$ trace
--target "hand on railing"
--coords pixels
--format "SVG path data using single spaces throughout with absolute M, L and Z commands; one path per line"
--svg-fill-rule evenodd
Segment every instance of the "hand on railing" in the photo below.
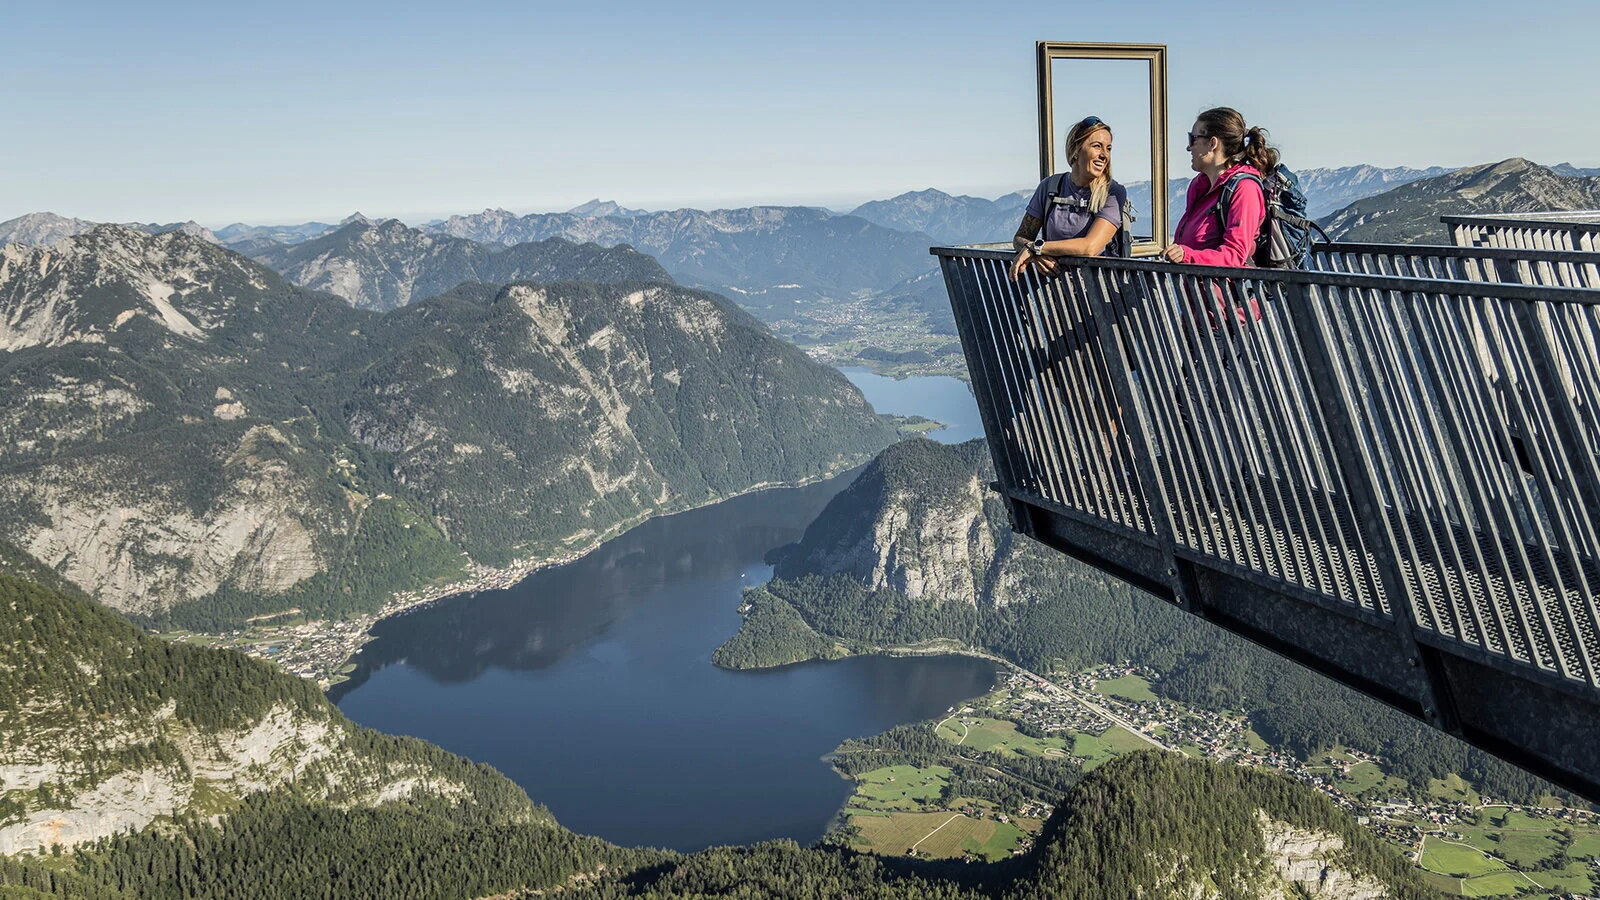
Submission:
M 1161 258 L 1173 263 L 1184 263 L 1186 253 L 1184 246 L 1179 244 L 1171 244 L 1164 249 L 1161 253 Z
M 1058 273 L 1060 267 L 1056 260 L 1050 257 L 1034 253 L 1030 248 L 1024 248 L 1019 249 L 1010 267 L 1010 279 L 1014 282 L 1019 279 L 1024 269 L 1031 266 L 1047 277 L 1052 277 Z

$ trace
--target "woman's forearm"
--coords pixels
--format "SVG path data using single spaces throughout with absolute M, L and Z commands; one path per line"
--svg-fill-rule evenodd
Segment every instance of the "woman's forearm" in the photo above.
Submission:
M 1045 242 L 1042 249 L 1042 255 L 1051 256 L 1096 256 L 1103 252 L 1108 242 L 1104 240 L 1098 240 L 1089 236 L 1079 238 Z

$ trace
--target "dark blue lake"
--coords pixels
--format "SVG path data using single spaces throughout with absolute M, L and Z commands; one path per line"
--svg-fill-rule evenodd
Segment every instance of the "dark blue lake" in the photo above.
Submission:
M 988 662 L 962 657 L 852 659 L 755 672 L 729 672 L 710 665 L 710 652 L 738 629 L 740 591 L 770 577 L 762 556 L 770 549 L 796 540 L 825 503 L 854 477 L 855 472 L 822 484 L 755 494 L 646 523 L 569 565 L 534 574 L 512 588 L 453 598 L 377 624 L 350 680 L 330 693 L 347 715 L 363 725 L 425 739 L 503 771 L 571 828 L 626 845 L 653 845 L 685 850 L 787 836 L 806 843 L 820 836 L 850 791 L 822 758 L 842 740 L 941 714 L 951 705 L 989 690 L 996 674 Z M 934 412 L 883 406 L 940 418 Z

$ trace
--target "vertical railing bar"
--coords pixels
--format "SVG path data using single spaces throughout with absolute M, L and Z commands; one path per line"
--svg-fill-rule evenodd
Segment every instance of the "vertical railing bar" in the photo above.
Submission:
M 1304 385 L 1291 381 L 1285 374 L 1296 369 L 1289 361 L 1300 356 L 1298 348 L 1286 338 L 1292 334 L 1292 327 L 1284 325 L 1288 312 L 1282 308 L 1289 300 L 1280 284 L 1275 295 L 1277 312 L 1270 327 L 1264 333 L 1272 348 L 1271 356 L 1278 362 L 1267 368 L 1267 376 L 1282 406 L 1281 415 L 1276 417 L 1292 449 L 1298 477 L 1309 475 L 1325 487 L 1319 488 L 1308 479 L 1304 485 L 1304 498 L 1299 490 L 1291 490 L 1307 543 L 1307 562 L 1317 579 L 1312 588 L 1337 597 L 1337 568 L 1341 567 L 1334 559 L 1335 546 L 1330 541 L 1319 514 L 1307 517 L 1302 499 L 1314 507 L 1316 492 L 1325 490 L 1331 495 L 1331 479 L 1321 469 L 1310 431 L 1316 430 L 1316 423 L 1306 422 L 1305 415 L 1312 411 L 1304 400 Z M 1314 540 L 1318 542 L 1330 570 L 1326 575 L 1328 589 L 1322 589 L 1323 571 L 1317 564 L 1317 555 L 1310 543 Z M 1353 558 L 1343 545 L 1343 535 L 1339 534 L 1340 550 L 1346 554 L 1341 565 L 1348 568 Z M 1350 582 L 1357 592 L 1354 602 L 1361 606 L 1360 581 L 1353 573 Z M 1372 597 L 1376 609 L 1376 595 Z
M 1400 367 L 1399 360 L 1387 360 L 1388 365 L 1374 365 L 1365 359 L 1345 358 L 1353 373 L 1359 371 L 1363 380 L 1371 385 L 1378 399 L 1360 404 L 1371 418 L 1374 434 L 1364 434 L 1370 443 L 1375 459 L 1382 460 L 1387 456 L 1407 465 L 1376 465 L 1373 486 L 1394 499 L 1393 514 L 1404 523 L 1407 500 L 1424 523 L 1426 511 L 1420 501 L 1424 493 L 1416 481 L 1405 430 L 1388 412 L 1394 404 L 1393 372 Z M 1376 336 L 1382 329 L 1377 320 L 1381 316 L 1379 303 L 1363 289 L 1340 292 L 1349 322 L 1354 325 L 1361 346 L 1371 348 L 1382 354 L 1385 344 Z M 1416 622 L 1417 608 L 1411 610 L 1414 624 L 1429 630 L 1444 631 L 1439 626 L 1440 616 L 1431 592 L 1426 590 L 1426 571 L 1422 554 L 1410 527 L 1395 528 L 1397 549 L 1404 548 L 1416 582 L 1418 603 L 1427 607 L 1429 623 Z M 1341 355 L 1358 356 L 1354 347 L 1341 343 Z M 1434 559 L 1440 555 L 1435 547 Z
M 1286 530 L 1285 540 L 1292 564 L 1285 569 L 1293 573 L 1293 579 L 1311 590 L 1323 592 L 1342 600 L 1332 591 L 1322 591 L 1319 570 L 1313 563 L 1310 543 L 1313 538 L 1301 502 L 1300 492 L 1290 480 L 1302 467 L 1302 461 L 1294 448 L 1297 444 L 1286 423 L 1296 412 L 1279 404 L 1285 396 L 1276 384 L 1284 360 L 1276 352 L 1270 332 L 1280 327 L 1277 320 L 1284 314 L 1278 308 L 1280 303 L 1267 304 L 1264 297 L 1262 302 L 1267 314 L 1263 321 L 1256 323 L 1254 339 L 1246 342 L 1246 351 L 1250 358 L 1250 365 L 1245 367 L 1253 395 L 1261 399 L 1261 424 L 1267 431 L 1276 450 L 1280 474 L 1268 473 L 1271 491 Z M 1265 295 L 1271 282 L 1262 282 L 1258 287 Z M 1286 502 L 1283 482 L 1289 482 L 1288 498 Z M 1296 537 L 1304 551 L 1297 548 Z M 1359 604 L 1359 597 L 1349 599 Z M 1273 293 L 1274 302 L 1280 295 Z
M 1201 351 L 1210 350 L 1210 358 L 1194 368 L 1205 385 L 1209 402 L 1202 405 L 1199 417 L 1207 429 L 1205 448 L 1208 467 L 1220 512 L 1230 514 L 1233 527 L 1223 529 L 1229 538 L 1228 545 L 1236 563 L 1254 568 L 1252 543 L 1239 526 L 1246 513 L 1228 471 L 1237 466 L 1232 454 L 1234 442 L 1230 440 L 1218 406 L 1225 397 L 1222 374 L 1224 350 L 1219 349 L 1218 330 L 1228 326 L 1213 324 L 1212 313 L 1220 289 L 1213 278 L 1182 273 L 1174 275 L 1196 292 L 1205 294 L 1204 299 L 1193 305 L 1205 318 L 1196 317 L 1195 327 Z M 1233 309 L 1225 304 L 1219 315 L 1225 318 L 1233 315 Z M 1230 524 L 1219 518 L 1218 527 Z
M 1015 407 L 1032 452 L 1028 455 L 1034 462 L 1034 489 L 1043 496 L 1060 495 L 1059 484 L 1051 484 L 1063 463 L 1062 455 L 1044 433 L 1046 426 L 1037 396 L 1037 375 L 1031 372 L 1025 361 L 1027 356 L 1026 335 L 1020 321 L 1023 313 L 1017 287 L 1008 290 L 996 260 L 988 260 L 981 281 L 986 284 L 991 308 L 1006 337 L 1004 343 L 1014 387 Z
M 1068 348 L 1059 360 L 1054 359 L 1045 332 L 1055 332 L 1065 343 L 1070 332 L 1065 320 L 1051 321 L 1055 313 L 1054 279 L 1042 279 L 1029 272 L 1023 276 L 1029 286 L 1026 295 L 1034 342 L 1049 365 L 1039 372 L 1040 391 L 1046 406 L 1045 423 L 1061 446 L 1073 448 L 1072 459 L 1063 458 L 1058 478 L 1079 488 L 1087 475 L 1088 484 L 1086 495 L 1089 501 L 1083 508 L 1102 518 L 1117 521 L 1105 501 L 1105 485 L 1095 474 L 1095 452 L 1078 422 L 1082 415 L 1066 415 L 1069 398 L 1075 413 L 1082 410 L 1082 380 L 1076 378 L 1070 387 L 1050 374 L 1050 369 L 1071 371 L 1076 368 L 1075 357 L 1090 350 L 1085 341 Z
M 1404 305 L 1403 313 L 1409 326 L 1406 331 L 1415 341 L 1415 355 L 1429 374 L 1427 396 L 1433 398 L 1426 412 L 1408 404 L 1408 418 L 1423 424 L 1425 436 L 1438 452 L 1420 454 L 1420 461 L 1429 474 L 1443 504 L 1460 511 L 1463 526 L 1469 534 L 1476 534 L 1474 522 L 1468 519 L 1468 513 L 1480 523 L 1484 521 L 1480 513 L 1463 495 L 1465 478 L 1440 473 L 1438 467 L 1445 453 L 1468 453 L 1456 415 L 1456 409 L 1447 396 L 1451 379 L 1445 377 L 1438 349 L 1445 344 L 1445 335 L 1427 330 L 1420 308 L 1427 308 L 1429 297 Z M 1473 627 L 1477 643 L 1489 649 L 1489 632 L 1485 630 L 1478 604 L 1466 575 L 1468 567 L 1475 564 L 1484 593 L 1490 591 L 1491 577 L 1482 559 L 1478 540 L 1470 541 L 1471 555 L 1464 553 L 1447 518 L 1441 530 L 1450 551 L 1449 562 L 1462 568 L 1455 577 L 1460 599 L 1453 605 L 1458 620 L 1457 634 L 1465 639 L 1459 621 L 1463 606 Z M 1466 460 L 1455 459 L 1456 472 L 1471 472 Z M 1444 304 L 1454 300 L 1447 297 Z M 1445 562 L 1441 555 L 1441 569 Z
M 1558 606 L 1567 614 L 1574 641 L 1578 636 L 1560 584 L 1558 564 L 1550 546 L 1551 536 L 1545 524 L 1545 518 L 1559 516 L 1558 500 L 1547 471 L 1531 473 L 1539 480 L 1540 492 L 1550 500 L 1541 505 L 1529 490 L 1525 478 L 1515 476 L 1511 481 L 1529 513 L 1534 532 L 1534 548 L 1553 578 L 1557 580 Z M 1568 661 L 1560 646 L 1559 634 L 1550 618 L 1547 607 L 1530 566 L 1528 571 L 1529 592 L 1557 672 L 1567 678 Z M 1526 447 L 1533 447 L 1537 430 L 1518 386 L 1527 380 L 1527 373 L 1515 368 L 1516 381 L 1502 392 L 1506 402 L 1504 413 L 1520 430 Z M 1497 357 L 1507 361 L 1508 366 L 1515 366 L 1517 348 L 1511 343 L 1509 330 L 1503 316 L 1496 317 L 1492 298 L 1481 298 L 1480 303 L 1485 321 L 1491 325 L 1489 336 L 1498 343 Z M 1529 460 L 1544 469 L 1542 454 L 1529 452 Z M 1515 450 L 1508 442 L 1505 448 L 1510 459 L 1516 459 Z M 1547 516 L 1538 516 L 1540 507 L 1547 509 Z M 1520 322 L 1511 324 L 1520 329 Z
M 1070 472 L 1064 470 L 1061 476 L 1087 480 L 1095 514 L 1109 521 L 1120 522 L 1112 497 L 1114 489 L 1095 431 L 1088 421 L 1093 415 L 1093 385 L 1083 377 L 1083 357 L 1095 353 L 1094 342 L 1080 338 L 1072 352 L 1066 354 L 1056 363 L 1057 377 L 1042 372 L 1043 389 L 1051 406 L 1050 425 L 1061 436 L 1060 441 L 1075 448 L 1074 469 Z M 1048 279 L 1036 279 L 1039 287 L 1030 293 L 1030 301 L 1040 329 L 1055 321 L 1053 328 L 1064 341 L 1069 333 L 1083 334 L 1084 323 L 1063 314 L 1063 280 L 1071 275 L 1064 271 L 1059 277 Z
M 1458 723 L 1447 677 L 1436 659 L 1416 642 L 1414 608 L 1408 583 L 1400 569 L 1398 544 L 1391 519 L 1381 503 L 1375 480 L 1374 462 L 1361 443 L 1354 440 L 1355 422 L 1353 388 L 1349 374 L 1335 361 L 1333 331 L 1322 302 L 1313 303 L 1308 290 L 1297 284 L 1289 289 L 1295 300 L 1289 306 L 1306 351 L 1306 359 L 1317 383 L 1328 389 L 1315 398 L 1322 404 L 1346 488 L 1351 492 L 1358 527 L 1370 535 L 1369 541 L 1375 546 L 1379 580 L 1385 584 L 1397 636 L 1423 670 L 1427 680 L 1429 696 L 1422 711 L 1425 718 L 1452 731 Z
M 940 260 L 948 285 L 958 288 L 950 292 L 958 333 L 967 351 L 968 369 L 986 436 L 1001 484 L 1008 488 L 1017 487 L 1015 462 L 999 416 L 1001 407 L 990 374 L 998 372 L 998 363 L 987 350 L 995 345 L 983 340 L 974 321 L 972 305 L 982 301 L 976 297 L 976 267 L 980 261 L 967 257 L 944 257 Z M 1007 505 L 1015 517 L 1014 502 L 1007 497 Z
M 1568 451 L 1568 465 L 1580 504 L 1578 508 L 1588 513 L 1577 522 L 1591 552 L 1600 548 L 1600 537 L 1593 516 L 1600 513 L 1600 471 L 1596 470 L 1594 453 L 1585 450 L 1587 443 L 1584 425 L 1577 415 L 1576 404 L 1583 391 L 1585 377 L 1591 373 L 1581 368 L 1584 359 L 1565 354 L 1573 364 L 1566 367 L 1575 394 L 1568 394 L 1562 386 L 1569 380 L 1560 376 L 1561 366 L 1556 354 L 1556 345 L 1566 345 L 1561 338 L 1564 331 L 1555 315 L 1559 307 L 1543 302 L 1519 307 L 1531 310 L 1523 325 L 1530 331 L 1527 340 L 1533 352 L 1532 363 L 1539 382 L 1545 387 L 1545 402 L 1554 414 L 1554 429 L 1561 439 L 1561 446 Z M 1575 556 L 1581 557 L 1581 548 L 1574 547 Z M 1591 594 L 1585 582 L 1585 595 Z
M 1243 466 L 1249 471 L 1240 492 L 1254 503 L 1259 516 L 1252 516 L 1252 532 L 1256 534 L 1258 547 L 1264 564 L 1270 561 L 1276 568 L 1278 577 L 1289 580 L 1296 567 L 1285 559 L 1278 542 L 1277 530 L 1271 525 L 1272 503 L 1256 472 L 1252 459 L 1261 457 L 1257 439 L 1264 437 L 1260 429 L 1264 426 L 1258 411 L 1261 394 L 1258 383 L 1249 390 L 1247 383 L 1257 380 L 1253 364 L 1247 365 L 1240 354 L 1247 358 L 1253 357 L 1265 319 L 1257 320 L 1249 318 L 1250 301 L 1254 300 L 1265 316 L 1267 309 L 1265 301 L 1254 295 L 1251 283 L 1247 280 L 1229 280 L 1228 291 L 1238 303 L 1248 323 L 1239 326 L 1231 370 L 1236 374 L 1230 382 L 1230 390 L 1237 383 L 1238 395 L 1233 401 L 1235 426 L 1248 432 L 1240 443 Z M 1287 514 L 1281 518 L 1287 525 Z
M 1404 470 L 1413 474 L 1413 482 L 1418 498 L 1429 498 L 1432 503 L 1419 503 L 1416 516 L 1426 538 L 1424 549 L 1431 551 L 1437 580 L 1446 596 L 1429 602 L 1437 618 L 1442 610 L 1454 636 L 1465 643 L 1482 642 L 1481 633 L 1468 638 L 1455 596 L 1468 590 L 1457 562 L 1461 557 L 1450 524 L 1451 506 L 1445 484 L 1449 479 L 1441 477 L 1435 465 L 1438 456 L 1450 448 L 1428 429 L 1435 417 L 1420 403 L 1431 381 L 1436 380 L 1418 360 L 1415 345 L 1401 346 L 1397 336 L 1402 333 L 1414 337 L 1414 329 L 1400 329 L 1400 318 L 1391 314 L 1397 305 L 1404 317 L 1418 301 L 1414 295 L 1405 294 L 1384 311 L 1384 327 L 1376 324 L 1370 331 L 1381 361 L 1378 367 L 1389 373 L 1392 386 L 1381 405 L 1398 433 L 1404 427 L 1404 433 L 1398 435 Z M 1448 556 L 1437 532 L 1443 531 L 1451 552 Z M 1398 384 L 1398 375 L 1410 374 L 1409 384 Z M 1417 560 L 1417 578 L 1422 581 L 1421 560 Z M 1439 527 L 1429 520 L 1437 514 Z
M 1103 349 L 1110 385 L 1117 405 L 1123 409 L 1122 428 L 1138 480 L 1144 488 L 1141 494 L 1150 530 L 1163 545 L 1169 557 L 1168 580 L 1176 598 L 1186 606 L 1194 606 L 1201 598 L 1192 595 L 1178 575 L 1173 524 L 1165 490 L 1154 469 L 1154 446 L 1149 438 L 1143 405 L 1133 389 L 1132 379 L 1122 353 L 1132 344 L 1126 323 L 1130 317 L 1131 306 L 1120 278 L 1114 289 L 1106 282 L 1112 274 L 1102 270 L 1097 273 L 1101 314 L 1093 317 L 1097 341 Z M 1139 304 L 1148 304 L 1149 297 L 1140 295 Z
M 1183 325 L 1171 303 L 1173 295 L 1160 289 L 1161 279 L 1147 272 L 1135 272 L 1141 296 L 1165 302 L 1165 308 L 1152 308 L 1147 304 L 1142 315 L 1135 320 L 1141 339 L 1135 345 L 1142 353 L 1140 369 L 1147 393 L 1154 392 L 1167 402 L 1147 404 L 1150 411 L 1160 419 L 1161 433 L 1165 435 L 1163 465 L 1171 477 L 1170 482 L 1177 497 L 1177 521 L 1183 522 L 1184 544 L 1205 553 L 1212 553 L 1213 535 L 1197 521 L 1191 522 L 1200 503 L 1190 478 L 1184 475 L 1199 470 L 1196 455 L 1182 423 L 1179 380 L 1181 373 L 1182 344 L 1176 330 Z M 1156 349 L 1163 350 L 1159 364 L 1154 353 Z
M 1471 322 L 1459 319 L 1459 299 L 1445 294 L 1437 303 L 1407 310 L 1416 333 L 1425 338 L 1421 343 L 1430 365 L 1442 376 L 1437 381 L 1438 420 L 1446 434 L 1436 434 L 1444 446 L 1454 447 L 1461 456 L 1458 462 L 1460 477 L 1450 482 L 1455 502 L 1460 506 L 1469 536 L 1479 534 L 1481 529 L 1499 529 L 1506 519 L 1504 509 L 1497 509 L 1484 492 L 1482 479 L 1492 462 L 1484 455 L 1488 436 L 1471 433 L 1467 417 L 1465 385 L 1484 381 L 1480 375 L 1462 367 L 1471 352 L 1461 334 L 1472 334 Z M 1493 649 L 1489 642 L 1492 632 L 1483 626 L 1483 616 L 1486 609 L 1498 627 L 1498 637 L 1508 658 L 1515 655 L 1503 616 L 1495 615 L 1493 576 L 1482 548 L 1483 541 L 1475 538 L 1469 542 L 1470 558 L 1456 544 L 1453 531 L 1446 529 L 1454 554 L 1466 564 L 1475 566 L 1481 591 L 1475 596 L 1465 584 L 1462 590 L 1469 610 L 1487 649 Z M 1515 575 L 1501 541 L 1491 541 L 1511 591 L 1508 599 L 1515 607 Z M 1511 535 L 1512 529 L 1498 532 Z
M 1488 427 L 1501 418 L 1485 387 L 1485 379 L 1476 376 L 1469 363 L 1478 358 L 1477 349 L 1461 344 L 1452 352 L 1441 351 L 1441 357 L 1452 376 L 1449 380 L 1455 403 L 1468 415 L 1452 423 L 1461 429 L 1457 442 L 1472 455 L 1471 468 L 1479 477 L 1468 480 L 1481 520 L 1492 525 L 1502 537 L 1492 542 L 1506 582 L 1507 595 L 1519 632 L 1515 640 L 1507 630 L 1503 615 L 1497 615 L 1509 657 L 1516 658 L 1515 644 L 1522 643 L 1530 665 L 1542 668 L 1532 626 L 1526 619 L 1527 611 L 1518 595 L 1518 565 L 1525 578 L 1531 579 L 1533 569 L 1517 529 L 1504 503 L 1494 503 L 1489 492 L 1493 487 L 1508 501 L 1514 491 L 1504 479 L 1506 469 L 1490 456 L 1488 448 L 1495 444 Z M 1423 320 L 1425 329 L 1432 322 L 1431 333 L 1440 334 L 1436 344 L 1444 349 L 1451 346 L 1442 339 L 1443 326 L 1437 323 L 1441 314 Z M 1491 580 L 1486 578 L 1485 583 L 1490 609 L 1494 610 Z M 1516 559 L 1507 553 L 1507 536 L 1516 549 Z M 1506 445 L 1507 459 L 1515 460 L 1514 451 Z M 1490 478 L 1496 483 L 1484 483 Z
M 1533 376 L 1529 383 L 1529 391 L 1541 394 L 1545 411 L 1551 413 L 1550 429 L 1561 439 L 1554 448 L 1557 463 L 1566 463 L 1567 449 L 1580 453 L 1582 433 L 1572 409 L 1571 400 L 1562 388 L 1562 380 L 1545 332 L 1542 306 L 1523 301 L 1513 303 L 1512 312 L 1522 332 Z M 1551 470 L 1552 464 L 1543 453 L 1533 456 L 1550 499 L 1552 524 L 1559 524 L 1562 539 L 1571 555 L 1580 597 L 1592 598 L 1592 590 L 1582 566 L 1582 542 L 1569 525 L 1569 507 L 1558 494 Z M 1559 606 L 1565 614 L 1585 680 L 1592 685 L 1600 686 L 1593 657 L 1580 629 L 1558 568 L 1553 565 L 1551 574 L 1559 592 Z M 1576 489 L 1579 508 L 1590 511 L 1600 509 L 1600 488 L 1588 477 L 1589 473 L 1564 464 L 1558 472 Z M 1594 624 L 1592 600 L 1588 606 Z
M 1087 293 L 1090 288 L 1080 268 L 1072 267 L 1049 292 L 1051 312 L 1065 332 L 1067 322 L 1071 322 L 1082 337 L 1079 353 L 1071 355 L 1066 373 L 1073 380 L 1077 402 L 1073 415 L 1065 417 L 1084 450 L 1083 469 L 1094 485 L 1098 498 L 1104 506 L 1106 518 L 1117 521 L 1122 508 L 1115 495 L 1121 495 L 1122 487 L 1117 478 L 1116 466 L 1106 451 L 1115 452 L 1115 438 L 1096 429 L 1094 422 L 1110 424 L 1109 411 L 1096 403 L 1099 385 L 1094 368 L 1096 350 L 1103 356 L 1106 351 L 1100 343 L 1092 309 Z M 1064 281 L 1073 278 L 1075 290 L 1069 290 Z
M 1070 276 L 1079 290 L 1068 292 L 1064 279 L 1054 294 L 1057 316 L 1069 310 L 1084 323 L 1090 334 L 1089 346 L 1098 350 L 1098 355 L 1090 353 L 1077 368 L 1081 384 L 1090 389 L 1085 405 L 1088 413 L 1081 425 L 1090 431 L 1091 443 L 1096 435 L 1090 422 L 1104 422 L 1108 427 L 1095 448 L 1106 451 L 1102 456 L 1115 501 L 1115 511 L 1129 527 L 1150 533 L 1150 525 L 1141 525 L 1139 489 L 1122 450 L 1124 442 L 1122 416 L 1111 379 L 1111 357 L 1120 350 L 1107 342 L 1105 331 L 1098 320 L 1104 308 L 1105 284 L 1098 278 L 1091 278 L 1082 267 L 1072 266 Z
M 1040 490 L 1042 486 L 1037 460 L 1042 447 L 1034 438 L 1032 424 L 1029 420 L 1023 400 L 1019 374 L 1014 362 L 1014 342 L 1011 330 L 1001 327 L 1002 320 L 992 291 L 985 288 L 995 261 L 984 259 L 976 269 L 975 282 L 980 303 L 995 349 L 996 370 L 1000 375 L 1006 398 L 1007 425 L 1016 436 L 1017 453 L 1026 467 L 1024 478 L 1012 486 L 1032 491 Z
M 1193 388 L 1187 394 L 1192 417 L 1199 440 L 1196 449 L 1202 461 L 1205 479 L 1203 498 L 1214 510 L 1207 525 L 1214 533 L 1220 530 L 1219 544 L 1226 547 L 1224 559 L 1250 566 L 1248 547 L 1238 529 L 1229 527 L 1225 517 L 1238 521 L 1242 509 L 1233 497 L 1232 480 L 1225 478 L 1226 464 L 1218 458 L 1227 452 L 1228 442 L 1219 435 L 1216 405 L 1220 392 L 1209 361 L 1203 355 L 1209 344 L 1214 349 L 1215 341 L 1214 328 L 1210 323 L 1213 289 L 1208 279 L 1185 273 L 1172 273 L 1170 277 L 1185 295 L 1192 323 L 1189 335 L 1193 348 L 1189 358 L 1192 377 L 1187 380 Z M 1196 303 L 1194 293 L 1207 295 Z

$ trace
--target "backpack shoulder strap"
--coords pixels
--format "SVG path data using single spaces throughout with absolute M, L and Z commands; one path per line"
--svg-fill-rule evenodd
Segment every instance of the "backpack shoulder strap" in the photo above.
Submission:
M 1234 174 L 1224 184 L 1218 204 L 1215 208 L 1221 224 L 1225 226 L 1227 221 L 1227 213 L 1233 196 L 1240 182 L 1247 180 L 1253 181 L 1262 188 L 1264 197 L 1266 192 L 1265 185 L 1261 177 L 1253 173 L 1240 171 Z
M 1056 198 L 1062 195 L 1062 188 L 1067 172 L 1052 174 L 1047 181 L 1047 195 L 1046 212 L 1048 213 Z

